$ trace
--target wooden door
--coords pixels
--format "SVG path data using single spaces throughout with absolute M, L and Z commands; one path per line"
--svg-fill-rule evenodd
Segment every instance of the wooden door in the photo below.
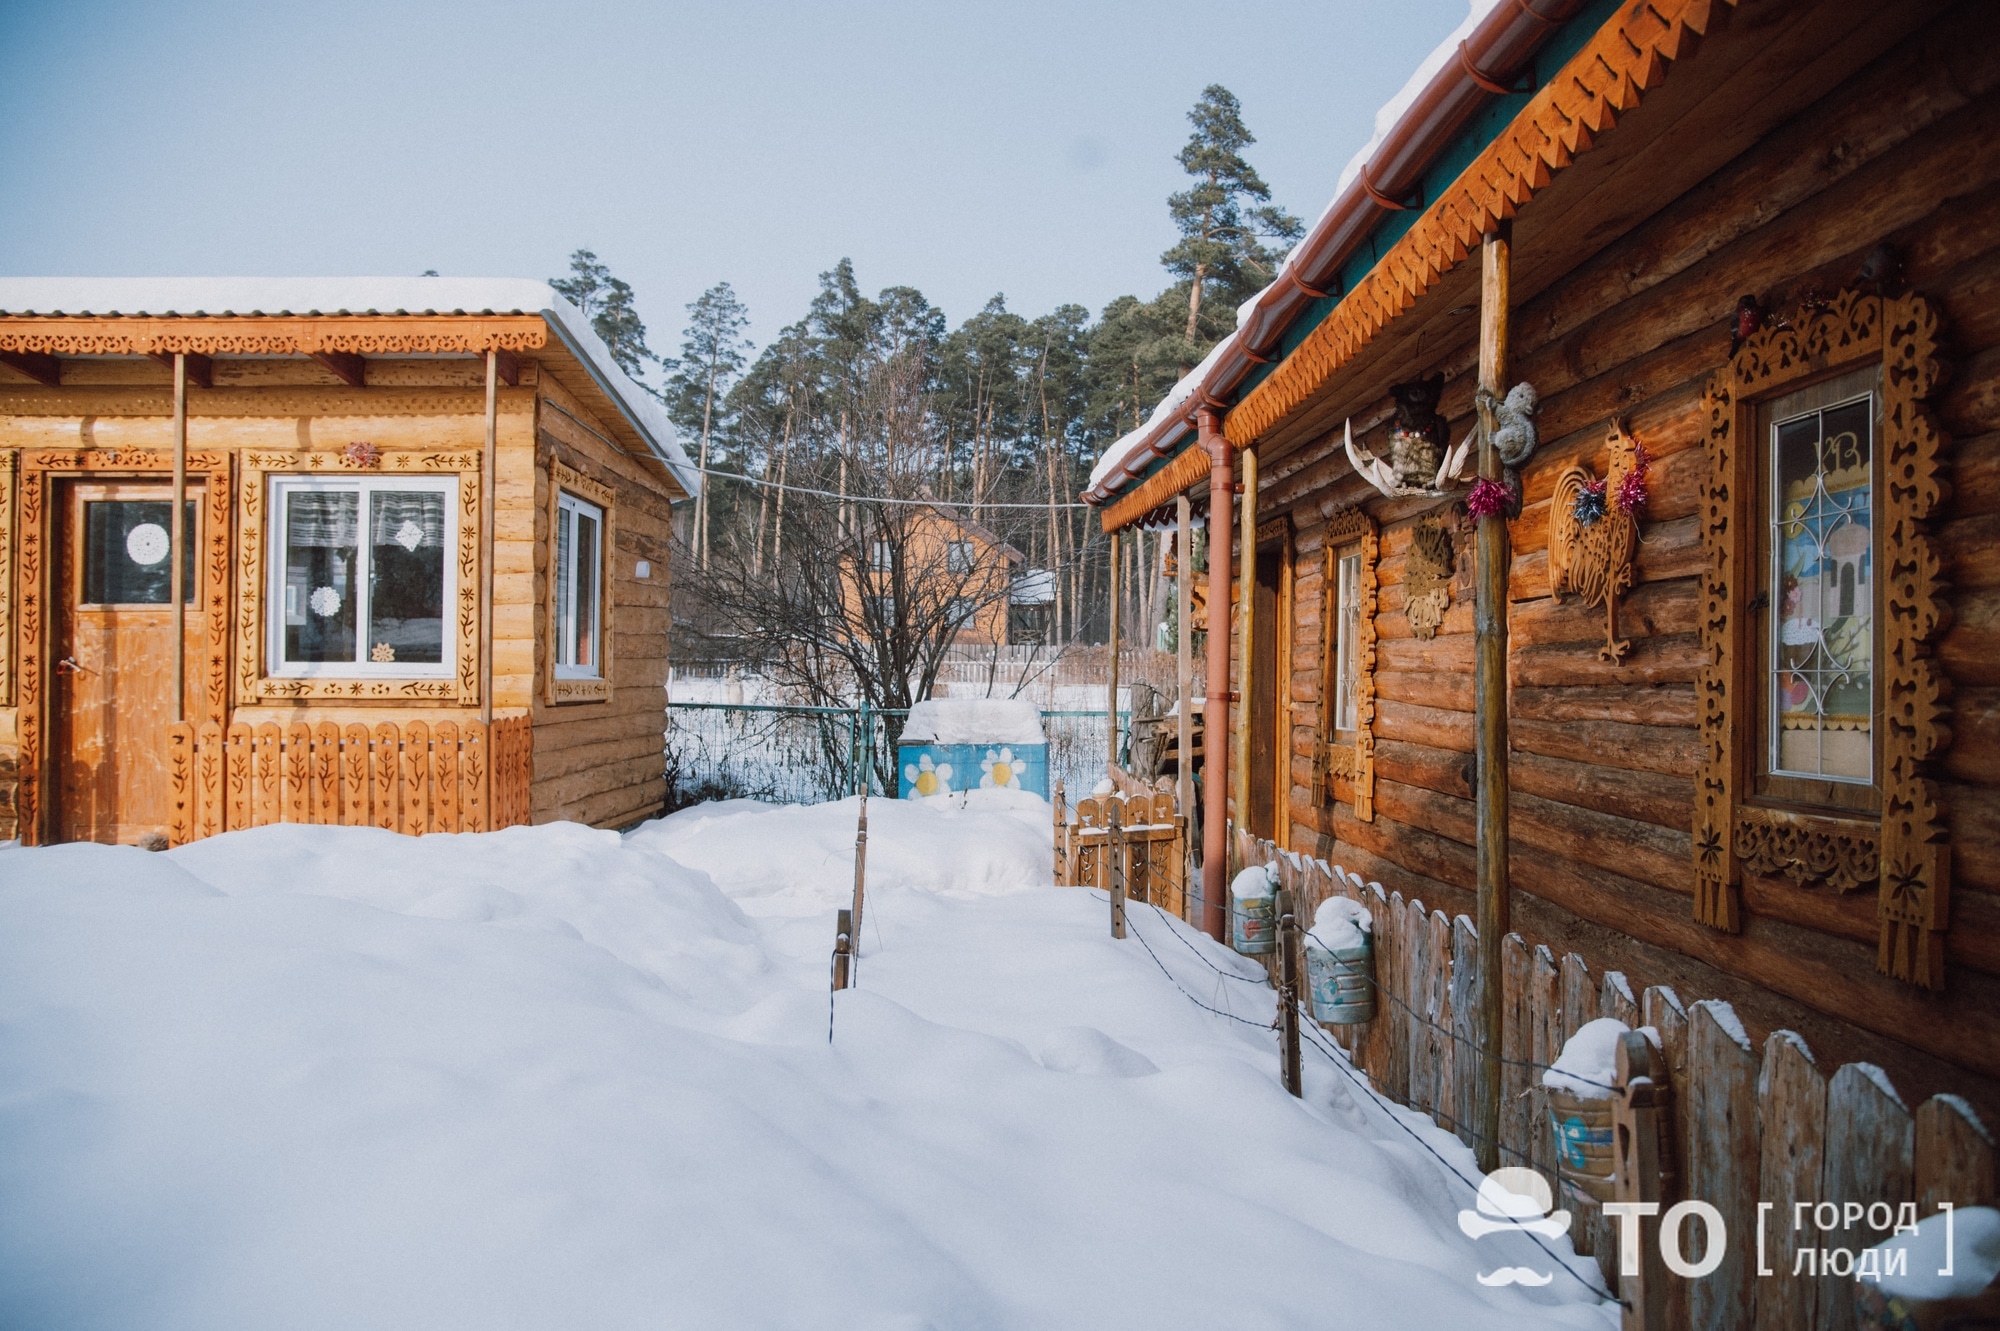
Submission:
M 1279 660 L 1283 618 L 1288 612 L 1282 592 L 1284 553 L 1281 543 L 1259 548 L 1255 563 L 1256 581 L 1252 614 L 1250 781 L 1250 829 L 1258 838 L 1275 839 L 1278 831 L 1279 765 L 1286 736 L 1283 720 L 1289 709 L 1280 694 L 1280 681 L 1286 677 Z
M 51 644 L 51 759 L 54 799 L 48 826 L 52 840 L 132 844 L 167 828 L 170 795 L 167 762 L 174 638 L 171 624 L 168 541 L 171 519 L 171 486 L 154 482 L 68 482 L 58 496 L 56 633 Z M 202 627 L 194 573 L 200 540 L 200 486 L 189 486 L 182 577 L 189 654 L 198 658 Z M 186 669 L 185 705 L 189 716 L 198 715 L 200 668 Z

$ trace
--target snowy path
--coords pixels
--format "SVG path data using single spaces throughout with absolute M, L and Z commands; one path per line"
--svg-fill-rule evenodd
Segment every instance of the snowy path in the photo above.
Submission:
M 841 995 L 830 1047 L 826 982 L 832 911 L 850 888 L 853 807 L 706 806 L 623 837 L 565 825 L 417 841 L 368 830 L 270 827 L 161 854 L 88 846 L 0 852 L 0 1326 L 87 1328 L 487 1328 L 1601 1327 L 1614 1324 L 1565 1273 L 1542 1291 L 1483 1289 L 1474 1273 L 1539 1253 L 1472 1244 L 1454 1223 L 1467 1191 L 1312 1054 L 1303 1104 L 1278 1088 L 1270 1032 L 1199 1012 L 1135 942 L 1109 939 L 1101 897 L 1047 885 L 1047 807 L 966 813 L 872 804 L 870 904 L 858 990 Z M 1216 974 L 1244 964 L 1147 909 L 1133 922 L 1185 987 L 1260 1024 L 1271 1020 L 1270 992 Z

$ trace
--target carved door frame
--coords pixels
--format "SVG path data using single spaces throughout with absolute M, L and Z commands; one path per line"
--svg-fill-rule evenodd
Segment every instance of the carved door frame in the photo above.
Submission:
M 1698 681 L 1699 739 L 1693 843 L 1696 920 L 1729 932 L 1741 930 L 1741 872 L 1782 873 L 1796 883 L 1823 879 L 1841 890 L 1872 881 L 1877 887 L 1878 971 L 1927 988 L 1942 988 L 1950 870 L 1949 828 L 1928 764 L 1950 743 L 1948 685 L 1934 655 L 1934 642 L 1949 621 L 1939 547 L 1928 525 L 1948 493 L 1945 437 L 1924 405 L 1944 381 L 1937 307 L 1918 294 L 1892 299 L 1848 290 L 1790 327 L 1768 328 L 1747 340 L 1706 391 L 1708 478 L 1703 491 L 1701 636 L 1705 659 Z M 1748 802 L 1748 720 L 1753 713 L 1745 605 L 1762 578 L 1751 555 L 1762 447 L 1755 430 L 1756 407 L 1800 386 L 1872 364 L 1882 366 L 1878 560 L 1883 589 L 1877 669 L 1882 733 L 1879 816 L 1797 811 Z
M 14 530 L 7 534 L 16 569 L 14 677 L 19 735 L 17 814 L 22 844 L 42 844 L 47 834 L 50 724 L 50 639 L 57 599 L 65 593 L 54 581 L 60 563 L 51 547 L 57 516 L 50 501 L 58 482 L 72 479 L 156 481 L 173 471 L 173 455 L 169 450 L 30 449 L 21 451 Z M 202 630 L 189 662 L 202 681 L 201 714 L 191 720 L 223 723 L 229 702 L 230 550 L 234 460 L 228 451 L 204 449 L 187 453 L 187 474 L 204 485 L 205 548 L 199 552 L 198 603 L 202 610 Z

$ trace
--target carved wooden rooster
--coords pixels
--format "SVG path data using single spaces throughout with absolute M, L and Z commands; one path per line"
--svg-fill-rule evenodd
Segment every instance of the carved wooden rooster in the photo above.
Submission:
M 1600 482 L 1581 464 L 1573 464 L 1558 477 L 1551 505 L 1548 566 L 1552 593 L 1560 597 L 1566 593 L 1579 594 L 1586 605 L 1606 607 L 1606 644 L 1599 651 L 1600 658 L 1616 666 L 1630 649 L 1630 641 L 1615 636 L 1616 598 L 1632 586 L 1638 529 L 1634 508 L 1643 501 L 1643 463 L 1639 446 L 1620 421 L 1612 423 L 1607 440 L 1609 456 L 1606 477 Z

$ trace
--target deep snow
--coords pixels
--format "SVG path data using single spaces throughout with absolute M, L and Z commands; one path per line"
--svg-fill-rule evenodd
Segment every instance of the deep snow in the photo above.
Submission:
M 88 1328 L 994 1327 L 1600 1327 L 1611 1322 L 1568 1275 L 1543 1290 L 1483 1289 L 1477 1271 L 1548 1260 L 1510 1236 L 1473 1243 L 1455 1225 L 1472 1193 L 1313 1054 L 1302 1102 L 1278 1087 L 1269 989 L 1238 979 L 1257 969 L 1141 905 L 1125 942 L 1110 939 L 1101 896 L 1048 886 L 1049 806 L 942 808 L 881 799 L 870 803 L 869 892 L 858 989 L 840 995 L 829 1046 L 827 975 L 833 912 L 851 893 L 854 806 L 702 806 L 624 836 L 567 825 L 412 839 L 366 829 L 266 827 L 160 854 L 92 845 L 0 851 L 0 1326 Z M 1471 1175 L 1470 1153 L 1428 1126 L 1424 1138 Z M 1252 1024 L 1203 1013 L 1159 966 L 1191 992 Z

